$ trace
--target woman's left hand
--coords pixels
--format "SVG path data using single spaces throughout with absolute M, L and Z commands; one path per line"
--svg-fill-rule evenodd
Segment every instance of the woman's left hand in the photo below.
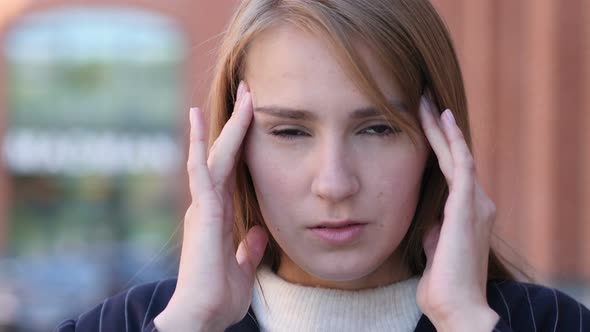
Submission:
M 424 248 L 427 258 L 427 266 L 419 283 L 417 293 L 417 302 L 421 309 L 439 331 L 492 331 L 499 318 L 497 314 L 488 306 L 486 298 L 486 287 L 491 233 L 495 215 L 495 205 L 484 192 L 476 177 L 474 159 L 460 129 L 457 125 L 450 110 L 446 110 L 441 116 L 442 128 L 438 124 L 430 102 L 423 96 L 420 107 L 420 118 L 424 132 L 438 159 L 440 167 L 449 187 L 449 194 L 444 210 L 444 220 L 428 232 L 423 240 Z

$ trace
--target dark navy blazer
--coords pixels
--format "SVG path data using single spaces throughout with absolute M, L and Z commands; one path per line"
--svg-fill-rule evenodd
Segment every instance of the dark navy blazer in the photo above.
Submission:
M 498 313 L 501 318 L 492 332 L 556 331 L 565 332 L 590 332 L 590 310 L 560 291 L 542 286 L 512 281 L 489 281 L 487 292 L 489 306 Z M 65 321 L 56 328 L 55 332 L 116 332 L 120 331 L 131 332 L 152 332 L 157 331 L 152 320 L 165 308 L 173 293 L 176 285 L 176 278 L 154 283 L 136 286 L 118 295 L 107 299 L 93 309 L 81 315 L 77 319 Z M 258 324 L 251 308 L 245 318 L 235 325 L 228 328 L 225 332 L 259 332 Z M 437 331 L 426 316 L 421 315 L 414 332 L 432 332 Z

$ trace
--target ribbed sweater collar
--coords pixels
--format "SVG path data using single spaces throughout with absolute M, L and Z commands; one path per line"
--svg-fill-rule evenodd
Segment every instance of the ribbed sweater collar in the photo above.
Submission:
M 255 283 L 252 306 L 261 331 L 304 331 L 392 331 L 409 332 L 414 330 L 422 313 L 416 303 L 416 291 L 419 278 L 415 277 L 386 286 L 367 290 L 351 291 L 302 286 L 285 281 L 268 268 L 264 267 L 259 269 L 258 276 L 259 283 Z

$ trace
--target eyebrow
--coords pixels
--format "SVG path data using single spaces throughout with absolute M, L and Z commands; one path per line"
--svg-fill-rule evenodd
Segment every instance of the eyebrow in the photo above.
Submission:
M 284 107 L 276 106 L 263 106 L 254 108 L 254 112 L 264 113 L 265 114 L 276 117 L 297 120 L 313 120 L 317 119 L 317 115 L 308 110 Z M 355 119 L 360 119 L 379 116 L 384 114 L 374 107 L 370 106 L 356 109 L 350 114 L 350 118 Z M 389 100 L 390 104 L 397 110 L 401 112 L 407 112 L 408 108 L 405 103 L 399 100 Z

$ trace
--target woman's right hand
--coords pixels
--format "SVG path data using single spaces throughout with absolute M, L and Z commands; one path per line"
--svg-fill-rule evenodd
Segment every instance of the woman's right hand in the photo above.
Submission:
M 252 102 L 250 93 L 244 82 L 240 82 L 233 113 L 207 155 L 207 138 L 203 113 L 197 109 L 191 109 L 190 114 L 191 127 L 189 156 L 187 163 L 192 201 L 185 216 L 183 240 L 178 279 L 175 291 L 165 310 L 153 321 L 160 332 L 171 331 L 222 331 L 243 318 L 246 314 L 250 304 L 256 269 L 262 258 L 268 239 L 265 231 L 259 226 L 253 227 L 235 252 L 233 244 L 233 193 L 235 186 L 235 161 L 253 116 Z

